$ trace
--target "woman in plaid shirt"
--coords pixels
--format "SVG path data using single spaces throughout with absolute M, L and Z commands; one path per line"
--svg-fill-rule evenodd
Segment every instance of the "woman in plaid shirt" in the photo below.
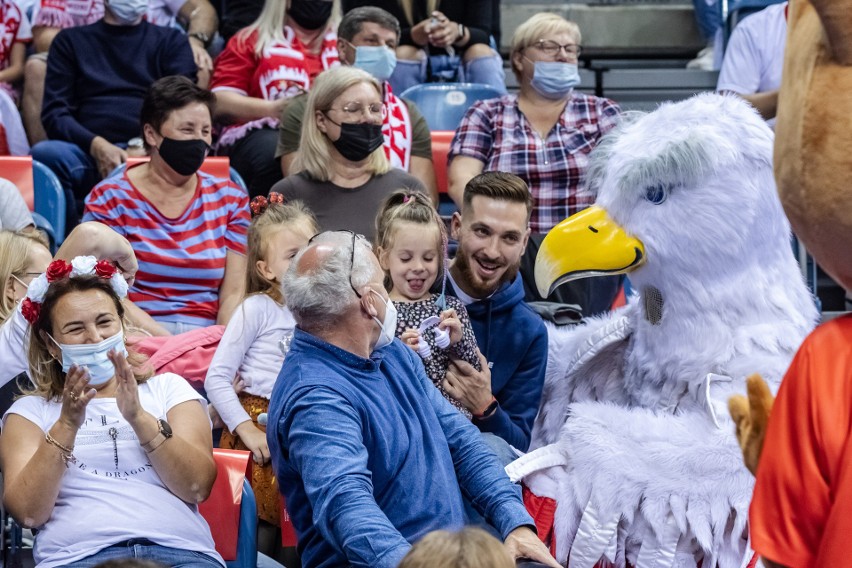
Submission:
M 601 138 L 617 124 L 621 110 L 614 101 L 576 92 L 573 88 L 579 84 L 578 64 L 581 36 L 578 25 L 555 14 L 541 12 L 518 27 L 513 37 L 510 58 L 513 70 L 520 84 L 520 93 L 476 102 L 467 112 L 456 133 L 450 149 L 449 194 L 456 204 L 461 205 L 464 188 L 468 181 L 483 171 L 501 171 L 515 174 L 527 182 L 533 197 L 533 208 L 530 220 L 531 238 L 521 269 L 525 276 L 530 275 L 537 244 L 543 236 L 560 221 L 592 204 L 596 197 L 587 187 L 585 176 L 591 152 Z M 564 296 L 559 300 L 582 304 L 587 315 L 609 305 L 606 297 L 600 302 L 590 299 L 586 290 L 578 297 Z M 527 286 L 527 300 L 539 299 L 533 285 Z
M 555 14 L 543 13 L 534 16 L 518 27 L 512 41 L 511 58 L 512 67 L 520 85 L 520 93 L 477 102 L 468 110 L 457 131 L 450 150 L 449 194 L 457 204 L 461 204 L 464 187 L 469 180 L 483 171 L 501 171 L 513 173 L 526 181 L 532 193 L 534 202 L 530 225 L 533 233 L 545 233 L 566 217 L 592 204 L 595 198 L 585 187 L 585 172 L 590 152 L 602 136 L 616 125 L 621 110 L 613 101 L 576 92 L 573 88 L 580 82 L 577 68 L 581 36 L 577 25 Z

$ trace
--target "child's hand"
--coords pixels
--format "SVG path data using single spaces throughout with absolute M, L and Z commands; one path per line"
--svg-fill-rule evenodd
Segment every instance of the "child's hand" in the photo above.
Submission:
M 259 465 L 264 465 L 270 460 L 270 454 L 267 442 L 266 433 L 255 425 L 250 419 L 238 425 L 234 432 L 252 453 L 254 462 Z
M 416 329 L 408 328 L 401 334 L 400 339 L 402 342 L 416 352 L 417 351 L 420 339 L 420 332 Z
M 236 373 L 232 383 L 234 390 L 239 395 L 245 388 L 245 383 L 241 377 L 239 373 Z
M 449 309 L 442 312 L 440 315 L 442 322 L 437 326 L 441 329 L 450 331 L 450 344 L 453 345 L 457 344 L 463 337 L 462 325 L 455 310 L 453 309 Z

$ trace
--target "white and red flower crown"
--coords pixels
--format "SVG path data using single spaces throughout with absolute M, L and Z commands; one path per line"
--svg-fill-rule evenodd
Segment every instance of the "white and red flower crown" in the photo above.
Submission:
M 87 275 L 92 275 L 109 280 L 112 288 L 119 298 L 123 298 L 127 296 L 128 287 L 127 283 L 114 264 L 108 260 L 99 260 L 93 256 L 77 256 L 69 263 L 64 260 L 55 260 L 50 263 L 45 273 L 41 274 L 30 283 L 26 296 L 21 305 L 22 314 L 31 325 L 35 323 L 39 316 L 43 300 L 50 284 L 65 278 Z

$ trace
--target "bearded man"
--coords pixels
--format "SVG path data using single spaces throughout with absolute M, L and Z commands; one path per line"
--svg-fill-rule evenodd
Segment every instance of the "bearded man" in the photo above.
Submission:
M 533 199 L 526 184 L 519 176 L 501 172 L 487 172 L 472 178 L 464 189 L 462 208 L 452 219 L 452 236 L 458 240 L 458 250 L 449 270 L 452 292 L 466 305 L 483 361 L 481 373 L 463 361 L 452 362 L 444 386 L 450 395 L 464 404 L 473 413 L 473 422 L 481 432 L 493 434 L 521 451 L 528 450 L 532 424 L 539 407 L 547 360 L 547 332 L 541 318 L 524 303 L 524 287 L 518 269 L 530 235 L 529 222 Z

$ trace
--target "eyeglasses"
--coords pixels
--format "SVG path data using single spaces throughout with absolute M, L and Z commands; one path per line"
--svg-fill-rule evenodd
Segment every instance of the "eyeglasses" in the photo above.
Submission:
M 556 58 L 562 49 L 569 58 L 577 59 L 581 52 L 581 46 L 577 44 L 569 44 L 561 45 L 555 41 L 542 39 L 535 42 L 532 46 L 536 48 L 551 58 Z
M 343 112 L 349 120 L 354 120 L 357 115 L 363 115 L 369 118 L 376 116 L 382 117 L 384 106 L 382 103 L 372 103 L 367 105 L 357 102 L 351 102 L 338 109 L 336 108 L 331 108 L 328 110 L 335 110 L 339 112 Z
M 354 256 L 356 241 L 358 239 L 362 239 L 366 241 L 365 237 L 350 230 L 336 230 L 332 231 L 324 231 L 316 234 L 309 239 L 308 244 L 309 245 L 319 236 L 329 233 L 345 233 L 350 234 L 352 238 L 349 271 L 349 284 L 353 291 L 359 299 L 362 298 L 362 294 L 356 289 L 352 283 L 352 273 L 354 266 Z

